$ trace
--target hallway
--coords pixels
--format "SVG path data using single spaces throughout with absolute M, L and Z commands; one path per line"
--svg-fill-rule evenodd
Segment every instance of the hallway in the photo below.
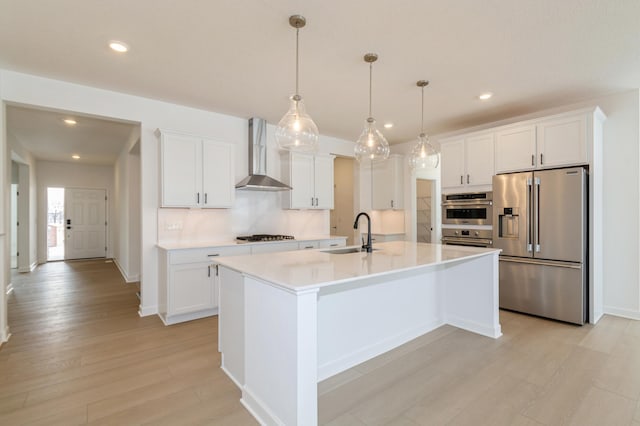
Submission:
M 0 424 L 47 424 L 187 424 L 191 422 L 204 422 L 208 424 L 256 424 L 239 403 L 239 392 L 219 368 L 219 354 L 217 350 L 217 317 L 167 327 L 155 316 L 140 318 L 138 314 L 137 284 L 126 284 L 114 264 L 100 260 L 49 263 L 39 266 L 33 273 L 13 275 L 14 290 L 9 297 L 9 322 L 12 334 L 11 339 L 0 348 Z

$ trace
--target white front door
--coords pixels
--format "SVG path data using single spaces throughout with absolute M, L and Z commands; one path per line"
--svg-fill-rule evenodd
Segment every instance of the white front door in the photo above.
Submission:
M 65 259 L 76 259 L 102 257 L 106 257 L 106 191 L 102 189 L 75 189 L 65 188 L 65 229 L 66 233 L 65 244 Z

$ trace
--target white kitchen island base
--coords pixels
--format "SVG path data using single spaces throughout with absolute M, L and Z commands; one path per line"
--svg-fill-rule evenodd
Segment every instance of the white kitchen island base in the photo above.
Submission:
M 329 377 L 401 345 L 442 325 L 448 324 L 494 338 L 501 336 L 498 318 L 498 250 L 398 242 L 378 244 L 380 250 L 374 253 L 328 254 L 321 251 L 238 257 L 220 261 L 220 349 L 222 353 L 222 368 L 242 390 L 242 403 L 262 424 L 317 425 L 317 383 Z

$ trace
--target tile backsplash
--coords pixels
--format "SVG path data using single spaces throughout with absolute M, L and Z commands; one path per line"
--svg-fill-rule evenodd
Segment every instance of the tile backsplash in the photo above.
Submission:
M 260 233 L 292 235 L 298 238 L 307 236 L 324 235 L 329 234 L 329 210 L 282 210 L 281 205 L 281 192 L 237 191 L 235 203 L 233 209 L 184 209 L 162 208 L 158 209 L 158 243 L 190 241 L 231 241 L 238 235 L 258 234 Z

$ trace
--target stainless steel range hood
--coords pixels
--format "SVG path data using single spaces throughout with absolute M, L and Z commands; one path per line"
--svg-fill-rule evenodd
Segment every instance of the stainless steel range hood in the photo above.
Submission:
M 258 118 L 249 118 L 248 144 L 248 158 L 249 176 L 245 178 L 236 185 L 236 189 L 245 190 L 268 191 L 281 191 L 293 189 L 291 187 L 266 175 L 266 159 L 267 155 L 266 148 L 266 130 L 267 123 L 264 119 Z

